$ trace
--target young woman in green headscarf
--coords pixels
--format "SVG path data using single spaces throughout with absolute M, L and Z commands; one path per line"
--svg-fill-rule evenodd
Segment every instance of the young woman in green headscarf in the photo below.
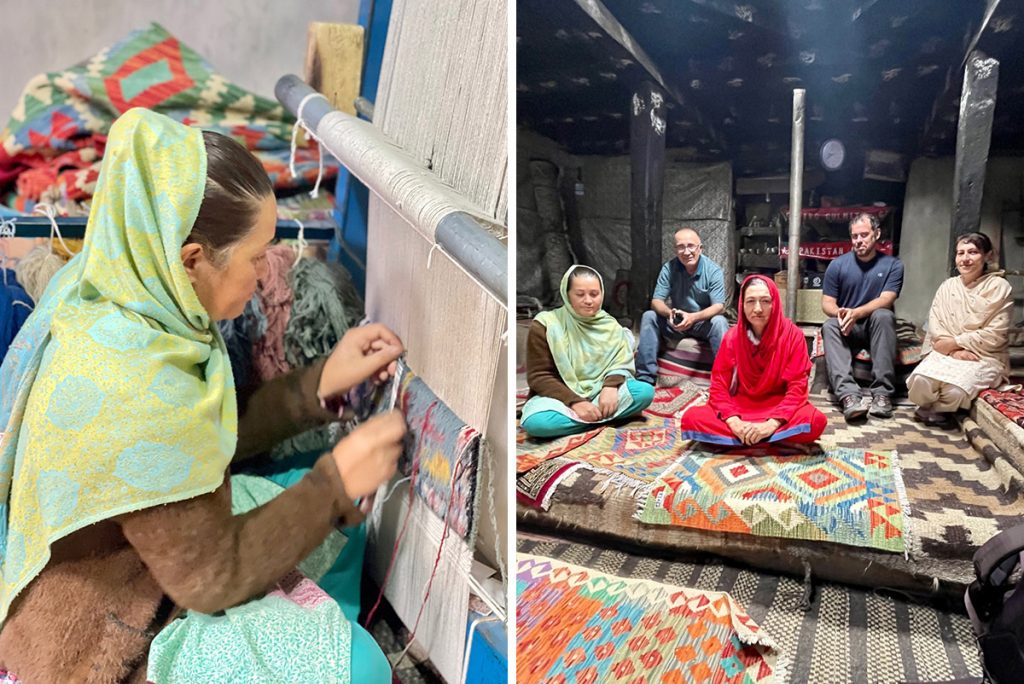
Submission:
M 601 276 L 588 266 L 573 265 L 562 277 L 560 288 L 563 306 L 537 315 L 530 326 L 527 343 L 527 377 L 531 396 L 523 407 L 521 425 L 528 434 L 537 437 L 554 437 L 582 432 L 609 421 L 634 415 L 648 406 L 653 399 L 653 386 L 634 379 L 635 370 L 632 337 L 615 319 L 602 309 L 604 291 Z
M 362 517 L 353 501 L 374 491 L 394 473 L 406 425 L 398 412 L 371 419 L 318 459 L 306 476 L 265 505 L 233 518 L 227 468 L 231 462 L 268 449 L 279 440 L 336 418 L 323 404 L 369 378 L 387 379 L 403 346 L 383 325 L 351 330 L 327 359 L 264 385 L 238 402 L 225 345 L 215 321 L 238 316 L 253 294 L 277 220 L 272 188 L 259 162 L 230 138 L 184 126 L 156 113 L 133 108 L 112 125 L 81 252 L 55 276 L 0 367 L 0 677 L 27 682 L 145 681 L 151 641 L 181 609 L 208 615 L 227 610 L 230 623 L 270 619 L 287 613 L 285 603 L 259 603 L 264 615 L 246 611 L 338 527 L 357 523 Z M 328 606 L 317 614 L 321 624 L 297 624 L 295 637 L 272 638 L 264 669 L 326 666 L 336 681 L 391 681 L 386 659 L 367 634 Z M 190 651 L 182 670 L 206 682 L 226 662 L 249 668 L 258 658 L 235 657 L 255 640 L 232 650 Z M 176 667 L 173 662 L 156 676 L 163 682 Z M 254 673 L 235 669 L 237 682 Z

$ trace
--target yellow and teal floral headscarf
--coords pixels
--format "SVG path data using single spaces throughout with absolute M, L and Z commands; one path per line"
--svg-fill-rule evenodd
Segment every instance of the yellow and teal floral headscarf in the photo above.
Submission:
M 206 182 L 206 154 L 201 131 L 146 110 L 134 108 L 119 118 L 111 128 L 88 223 L 84 249 L 55 276 L 0 367 L 0 561 L 0 625 L 15 597 L 47 564 L 52 543 L 88 525 L 124 513 L 213 492 L 220 485 L 236 445 L 237 413 L 232 376 L 224 340 L 198 299 L 183 267 L 179 252 L 198 214 Z
M 534 318 L 546 327 L 546 337 L 557 369 L 566 386 L 581 397 L 592 399 L 599 393 L 607 376 L 617 374 L 632 377 L 635 371 L 631 339 L 626 330 L 609 314 L 603 310 L 590 317 L 581 316 L 573 309 L 568 297 L 568 286 L 571 273 L 580 265 L 572 265 L 561 278 L 560 289 L 563 306 L 555 310 L 542 312 Z M 597 277 L 604 293 L 603 281 L 598 273 Z

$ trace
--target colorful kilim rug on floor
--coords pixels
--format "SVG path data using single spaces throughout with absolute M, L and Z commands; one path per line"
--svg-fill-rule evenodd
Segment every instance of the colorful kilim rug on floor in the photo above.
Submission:
M 897 552 L 905 552 L 904 494 L 897 457 L 888 453 L 839 448 L 793 456 L 755 455 L 715 452 L 700 446 L 689 450 L 651 486 L 638 511 L 639 520 L 649 524 L 676 525 L 725 532 L 833 542 Z
M 656 387 L 653 401 L 644 411 L 645 415 L 660 417 L 676 417 L 688 406 L 703 395 L 704 390 L 691 382 L 685 381 L 677 387 Z
M 550 440 L 546 440 L 530 437 L 517 423 L 516 466 L 517 473 L 525 472 L 548 460 L 565 454 L 588 442 L 604 430 L 602 426 L 586 432 Z
M 1019 523 L 1024 515 L 1024 496 L 1011 468 L 1007 468 L 1005 455 L 993 448 L 977 451 L 960 428 L 943 429 L 925 426 L 912 420 L 912 410 L 901 409 L 889 420 L 870 419 L 865 425 L 847 425 L 837 407 L 820 407 L 829 421 L 823 438 L 843 447 L 870 443 L 876 451 L 899 450 L 901 470 L 911 510 L 912 546 L 911 555 L 943 562 L 955 559 L 964 561 L 968 566 L 975 551 L 992 536 Z M 936 569 L 931 569 L 928 574 L 941 575 Z
M 673 562 L 520 533 L 516 543 L 520 553 L 554 558 L 609 574 L 715 592 L 727 592 L 765 632 L 773 637 L 780 657 L 789 663 L 789 683 L 890 684 L 906 681 L 941 681 L 981 675 L 976 642 L 966 616 L 909 601 L 900 596 L 827 583 L 814 586 L 809 610 L 798 610 L 804 590 L 799 580 L 716 563 L 704 564 Z
M 642 417 L 633 419 L 619 427 L 607 428 L 590 440 L 563 455 L 579 462 L 604 477 L 607 486 L 624 487 L 636 489 L 650 485 L 679 459 L 692 442 L 681 437 L 677 418 Z
M 774 681 L 783 669 L 770 638 L 727 593 L 708 592 L 650 581 L 619 577 L 546 557 L 519 554 L 517 574 L 517 683 L 633 682 L 731 682 L 749 684 Z

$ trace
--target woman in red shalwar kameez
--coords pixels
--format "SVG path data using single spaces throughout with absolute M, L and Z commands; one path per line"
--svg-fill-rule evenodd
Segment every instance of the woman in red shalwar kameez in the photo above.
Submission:
M 818 439 L 827 424 L 825 416 L 808 402 L 808 378 L 811 365 L 803 333 L 783 315 L 779 292 L 773 281 L 765 277 L 755 275 L 747 278 L 741 287 L 739 321 L 726 334 L 713 366 L 709 402 L 686 411 L 680 420 L 684 438 L 721 445 L 751 445 L 764 442 L 810 443 Z

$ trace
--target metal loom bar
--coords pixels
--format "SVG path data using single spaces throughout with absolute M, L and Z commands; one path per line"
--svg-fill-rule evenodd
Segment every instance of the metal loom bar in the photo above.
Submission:
M 314 133 L 323 146 L 370 189 L 413 226 L 421 226 L 432 208 L 426 200 L 431 196 L 451 195 L 453 189 L 444 183 L 431 171 L 422 167 L 371 123 L 333 109 L 325 98 L 295 75 L 284 75 L 275 85 L 275 95 L 284 106 L 298 117 L 300 105 L 303 124 Z M 502 301 L 507 299 L 508 249 L 488 228 L 486 220 L 467 212 L 453 207 L 434 224 L 433 240 L 465 270 L 477 279 Z M 385 160 L 390 169 L 381 176 L 367 172 L 373 162 Z M 414 186 L 417 192 L 400 195 L 399 188 L 407 189 Z M 340 135 L 331 129 L 343 124 L 346 135 Z

